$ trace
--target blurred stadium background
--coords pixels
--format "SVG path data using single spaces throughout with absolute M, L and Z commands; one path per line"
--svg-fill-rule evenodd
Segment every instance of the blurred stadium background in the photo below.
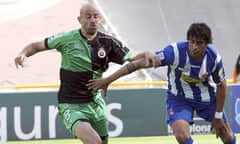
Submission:
M 101 30 L 116 36 L 137 53 L 144 51 L 155 51 L 159 50 L 168 44 L 177 41 L 181 41 L 186 39 L 186 31 L 189 25 L 194 22 L 205 22 L 209 24 L 212 29 L 214 42 L 213 44 L 219 51 L 222 56 L 224 62 L 227 79 L 231 86 L 231 80 L 232 72 L 237 56 L 240 52 L 240 48 L 238 48 L 238 42 L 240 38 L 240 19 L 238 15 L 240 12 L 240 1 L 236 0 L 203 0 L 199 1 L 179 0 L 121 0 L 88 0 L 97 4 L 103 14 L 104 20 L 102 21 Z M 0 78 L 0 95 L 15 90 L 19 92 L 26 92 L 26 89 L 36 89 L 47 90 L 52 89 L 56 90 L 58 87 L 59 79 L 58 72 L 60 64 L 60 55 L 55 51 L 51 51 L 40 53 L 30 58 L 23 69 L 16 69 L 13 60 L 20 50 L 28 43 L 34 41 L 41 40 L 48 36 L 64 31 L 68 31 L 80 27 L 77 18 L 81 5 L 89 1 L 87 0 L 43 0 L 39 1 L 25 0 L 0 0 L 0 30 L 1 56 L 0 65 L 1 69 Z M 166 85 L 166 68 L 153 69 L 143 70 L 133 73 L 118 80 L 116 83 L 112 84 L 112 88 L 118 88 L 125 89 L 130 87 L 134 88 L 151 87 L 164 88 Z M 104 75 L 108 75 L 115 71 L 119 66 L 112 63 L 112 67 Z
M 210 1 L 206 0 L 198 1 L 180 0 L 182 1 L 174 0 L 165 1 L 163 0 L 129 0 L 103 0 L 99 1 L 95 0 L 90 1 L 97 3 L 104 16 L 104 20 L 102 24 L 102 30 L 115 35 L 124 42 L 137 53 L 148 50 L 152 51 L 156 51 L 173 42 L 185 40 L 186 30 L 192 22 L 206 22 L 212 27 L 214 41 L 213 45 L 218 49 L 223 58 L 226 71 L 227 78 L 231 79 L 232 72 L 237 56 L 240 52 L 240 48 L 238 48 L 238 41 L 240 38 L 240 20 L 238 16 L 240 3 L 238 0 L 214 0 Z M 46 52 L 38 54 L 30 59 L 26 64 L 27 66 L 23 69 L 16 70 L 13 60 L 20 50 L 28 43 L 34 41 L 41 40 L 47 36 L 63 31 L 67 31 L 80 27 L 76 19 L 78 15 L 81 4 L 86 3 L 88 0 L 44 0 L 40 1 L 22 0 L 0 0 L 0 41 L 2 45 L 0 67 L 1 67 L 0 80 L 0 85 L 18 85 L 41 84 L 54 84 L 59 82 L 58 77 L 58 70 L 60 62 L 60 58 L 58 53 L 54 51 Z M 155 69 L 144 70 L 125 77 L 117 81 L 119 81 L 152 81 L 157 81 L 166 80 L 166 68 L 159 68 Z M 113 65 L 113 67 L 106 72 L 106 75 L 110 74 L 120 66 Z

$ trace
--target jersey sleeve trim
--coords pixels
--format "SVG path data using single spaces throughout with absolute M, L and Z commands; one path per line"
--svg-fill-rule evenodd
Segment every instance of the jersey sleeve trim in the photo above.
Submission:
M 48 45 L 48 41 L 47 43 L 48 39 L 49 38 L 45 38 L 44 40 L 44 44 L 47 49 L 50 49 Z
M 123 57 L 122 61 L 124 62 L 128 60 L 129 58 L 133 53 L 131 50 Z

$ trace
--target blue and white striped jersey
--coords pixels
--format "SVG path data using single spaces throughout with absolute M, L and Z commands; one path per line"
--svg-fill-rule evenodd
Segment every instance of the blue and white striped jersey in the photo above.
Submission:
M 168 66 L 168 70 L 167 74 L 168 80 L 168 89 L 167 93 L 171 95 L 179 96 L 183 96 L 188 99 L 200 102 L 209 102 L 215 98 L 215 87 L 214 83 L 218 84 L 225 78 L 225 74 L 223 66 L 222 60 L 216 49 L 211 46 L 212 45 L 207 45 L 206 51 L 204 56 L 201 61 L 197 62 L 192 59 L 189 54 L 188 46 L 188 42 L 181 42 L 177 43 L 174 43 L 166 47 L 162 50 L 155 53 L 161 58 L 161 66 Z

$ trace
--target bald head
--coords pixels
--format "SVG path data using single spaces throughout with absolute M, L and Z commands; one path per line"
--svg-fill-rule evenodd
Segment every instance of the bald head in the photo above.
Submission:
M 83 35 L 89 39 L 93 39 L 96 36 L 98 28 L 100 24 L 101 18 L 99 10 L 97 9 L 95 5 L 91 4 L 85 4 L 81 7 L 80 12 L 80 16 L 78 16 L 78 20 L 81 25 L 81 31 Z
M 91 4 L 85 4 L 81 7 L 80 11 L 80 15 L 83 15 L 87 13 L 88 12 L 95 13 L 99 14 L 99 11 L 95 5 Z

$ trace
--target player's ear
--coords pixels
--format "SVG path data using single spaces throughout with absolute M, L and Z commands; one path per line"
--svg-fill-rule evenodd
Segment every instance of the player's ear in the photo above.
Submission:
M 82 23 L 81 20 L 82 22 L 81 17 L 82 16 L 78 16 L 77 19 L 80 24 Z

